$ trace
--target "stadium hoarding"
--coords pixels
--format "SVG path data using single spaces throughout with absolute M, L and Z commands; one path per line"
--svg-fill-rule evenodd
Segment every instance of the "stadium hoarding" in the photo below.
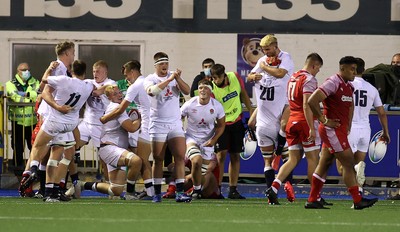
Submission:
M 188 0 L 174 0 L 168 1 L 150 0 L 0 0 L 0 30 L 59 31 L 108 31 L 131 32 L 178 32 L 201 33 L 264 33 L 268 32 L 302 34 L 383 34 L 400 35 L 400 0 L 332 0 L 328 1 L 318 0 L 289 0 L 285 1 L 271 0 L 206 0 L 202 1 Z
M 380 180 L 387 179 L 394 180 L 399 178 L 400 170 L 400 142 L 399 144 L 400 129 L 399 122 L 400 112 L 396 111 L 390 111 L 387 116 L 388 117 L 389 133 L 391 137 L 391 141 L 387 146 L 387 151 L 383 158 L 378 162 L 373 162 L 369 157 L 368 152 L 365 161 L 366 165 L 365 174 L 367 178 L 375 178 Z M 263 175 L 264 162 L 259 148 L 257 148 L 255 154 L 250 159 L 241 161 L 240 173 L 250 175 Z M 379 120 L 378 116 L 374 111 L 370 114 L 371 138 L 382 129 Z M 307 176 L 307 160 L 303 157 L 298 166 L 294 169 L 293 174 L 296 176 Z M 335 163 L 329 170 L 328 174 L 328 178 L 340 177 L 336 169 Z M 230 163 L 225 161 L 225 172 L 228 172 L 228 168 L 227 163 Z M 245 112 L 245 117 L 248 117 L 248 112 Z
M 261 39 L 266 35 L 264 34 L 237 34 L 237 71 L 244 81 L 246 90 L 250 98 L 254 98 L 253 93 L 254 82 L 247 82 L 246 79 L 247 76 L 251 71 L 257 63 L 257 62 L 264 54 L 261 48 L 260 43 Z M 252 103 L 255 104 L 257 100 L 252 99 Z

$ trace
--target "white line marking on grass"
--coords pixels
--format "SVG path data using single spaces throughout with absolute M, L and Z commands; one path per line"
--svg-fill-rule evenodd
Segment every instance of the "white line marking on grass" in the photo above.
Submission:
M 135 205 L 161 205 L 159 204 L 155 204 L 150 201 L 123 201 L 125 200 L 117 201 L 111 201 L 113 200 L 107 201 L 92 202 L 78 201 L 74 200 L 73 202 L 64 202 L 48 203 L 41 201 L 34 201 L 36 202 L 28 201 L 14 201 L 0 202 L 0 205 L 18 204 L 19 205 L 65 205 L 65 206 L 70 205 L 111 205 L 109 204 L 118 205 L 124 205 L 128 204 Z M 173 201 L 168 200 L 161 203 L 163 205 L 173 206 L 190 205 L 192 204 L 201 207 L 201 206 L 208 207 L 211 205 L 218 207 L 224 207 L 228 206 L 231 207 L 252 207 L 256 206 L 263 207 L 269 206 L 268 205 L 267 201 L 249 202 L 243 202 L 224 201 L 226 202 L 220 201 L 211 201 L 207 202 L 203 201 L 202 202 L 182 203 L 177 203 Z M 280 207 L 292 206 L 290 205 L 281 205 Z
M 86 222 L 91 221 L 96 222 L 119 223 L 135 223 L 146 222 L 157 223 L 170 222 L 170 219 L 143 219 L 121 218 L 69 218 L 61 217 L 63 218 L 51 217 L 18 217 L 0 216 L 0 220 L 14 220 L 18 221 L 23 220 L 35 220 L 52 221 L 56 220 L 61 221 L 81 221 Z M 286 221 L 285 223 L 296 225 L 315 225 L 338 226 L 349 226 L 364 227 L 368 226 L 391 227 L 400 227 L 400 223 L 371 223 L 365 222 L 361 223 L 347 222 L 306 222 L 302 221 L 294 222 L 290 222 Z M 211 220 L 207 219 L 203 220 L 198 218 L 194 220 L 190 219 L 174 219 L 179 223 L 214 223 L 218 224 L 222 223 L 227 224 L 258 224 L 262 225 L 269 224 L 277 224 L 276 220 L 236 220 L 238 219 L 230 220 Z

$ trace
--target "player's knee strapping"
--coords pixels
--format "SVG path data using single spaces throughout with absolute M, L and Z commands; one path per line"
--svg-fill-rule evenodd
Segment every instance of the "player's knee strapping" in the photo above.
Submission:
M 289 152 L 289 151 L 288 147 L 284 147 L 282 151 L 282 155 L 287 156 L 288 156 Z
M 75 141 L 69 141 L 65 143 L 64 149 L 68 149 L 73 147 L 77 144 L 76 143 Z
M 270 151 L 266 152 L 262 151 L 262 154 L 263 158 L 271 158 L 273 155 L 273 151 Z
M 53 143 L 52 142 L 51 146 L 60 146 L 65 148 L 63 149 L 68 149 L 74 146 L 75 146 L 76 142 L 74 141 L 58 141 Z
M 126 186 L 124 185 L 117 184 L 113 183 L 110 183 L 108 190 L 109 197 L 110 196 L 118 195 L 119 194 L 115 194 L 116 190 L 113 191 L 114 188 L 120 188 L 122 189 Z
M 108 192 L 109 196 L 112 196 L 110 197 L 114 196 L 114 193 L 113 193 L 111 185 L 110 185 L 108 189 Z
M 47 166 L 52 167 L 58 167 L 58 161 L 53 159 L 49 159 L 47 163 Z
M 189 147 L 186 154 L 189 159 L 191 159 L 191 158 L 196 156 L 199 155 L 201 156 L 201 152 L 199 148 L 195 146 L 191 146 L 193 147 Z
M 72 160 L 66 159 L 65 157 L 61 159 L 60 163 L 65 165 L 68 166 L 69 166 L 69 165 L 71 161 Z
M 202 164 L 201 168 L 202 174 L 203 175 L 205 175 L 208 168 L 208 164 Z
M 130 160 L 133 156 L 134 156 L 136 155 L 132 152 L 130 152 L 126 155 L 126 159 Z

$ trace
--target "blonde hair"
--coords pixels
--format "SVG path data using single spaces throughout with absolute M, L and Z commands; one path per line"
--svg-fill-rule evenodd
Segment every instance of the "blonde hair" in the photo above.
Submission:
M 117 88 L 118 90 L 118 86 L 116 85 L 109 85 L 105 88 L 105 92 L 104 92 L 107 97 L 110 98 L 113 93 L 114 93 Z
M 93 64 L 93 67 L 104 67 L 107 71 L 108 69 L 108 65 L 106 61 L 102 60 L 99 60 Z
M 274 43 L 277 43 L 277 39 L 274 34 L 269 34 L 265 36 L 261 39 L 260 44 L 260 46 L 269 46 Z

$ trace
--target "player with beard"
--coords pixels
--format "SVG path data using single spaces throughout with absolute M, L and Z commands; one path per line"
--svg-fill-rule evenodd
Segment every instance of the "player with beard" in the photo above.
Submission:
M 261 151 L 264 161 L 264 172 L 267 188 L 270 188 L 275 177 L 275 172 L 272 166 L 274 152 L 278 155 L 282 153 L 283 148 L 286 142 L 286 135 L 284 131 L 289 113 L 288 102 L 286 93 L 287 88 L 287 84 L 294 70 L 294 64 L 290 54 L 279 49 L 277 39 L 273 34 L 269 34 L 261 38 L 260 45 L 265 55 L 259 59 L 256 65 L 248 76 L 246 81 L 254 81 L 257 101 L 257 109 L 255 115 L 252 116 L 249 124 L 255 124 L 251 121 L 255 118 L 257 141 Z M 294 201 L 294 196 L 291 184 L 287 181 L 286 187 L 289 201 Z M 271 205 L 275 202 L 269 202 Z

